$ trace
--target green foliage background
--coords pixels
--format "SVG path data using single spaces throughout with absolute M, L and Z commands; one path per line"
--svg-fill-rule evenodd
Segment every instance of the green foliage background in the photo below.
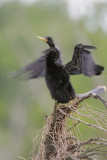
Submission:
M 14 70 L 20 69 L 22 67 L 31 62 L 41 55 L 42 51 L 47 48 L 47 45 L 35 38 L 37 35 L 44 36 L 52 36 L 59 47 L 62 53 L 64 63 L 68 62 L 72 56 L 74 46 L 78 43 L 89 44 L 96 46 L 99 50 L 94 51 L 93 55 L 96 62 L 105 66 L 105 70 L 102 76 L 90 78 L 84 77 L 83 75 L 73 76 L 71 77 L 71 81 L 77 93 L 82 93 L 87 91 L 99 85 L 107 85 L 107 52 L 107 33 L 101 30 L 100 26 L 97 26 L 96 30 L 92 32 L 89 31 L 86 26 L 87 22 L 87 17 L 84 17 L 77 21 L 72 19 L 68 15 L 66 5 L 66 1 L 50 1 L 46 0 L 46 1 L 41 0 L 36 3 L 32 5 L 24 5 L 16 1 L 2 5 L 0 8 L 0 159 L 5 160 L 13 160 L 18 159 L 17 156 L 19 155 L 28 159 L 33 144 L 33 140 L 37 133 L 37 131 L 41 129 L 45 123 L 45 115 L 49 115 L 52 111 L 54 103 L 46 86 L 44 79 L 40 79 L 28 81 L 20 81 L 12 79 L 8 77 L 8 73 Z M 83 139 L 98 136 L 102 137 L 104 135 L 84 125 L 80 127 L 81 132 L 83 135 Z M 95 7 L 97 15 L 92 19 L 96 21 L 100 12 L 103 8 L 107 7 L 104 3 L 103 5 L 96 5 Z M 95 100 L 87 101 L 88 105 L 96 106 L 102 109 L 105 109 L 101 103 Z M 107 97 L 105 94 L 104 98 L 106 99 Z

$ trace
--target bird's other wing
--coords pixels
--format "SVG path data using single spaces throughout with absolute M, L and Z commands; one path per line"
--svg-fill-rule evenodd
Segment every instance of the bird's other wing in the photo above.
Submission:
M 39 58 L 26 66 L 19 70 L 12 72 L 9 74 L 12 78 L 16 78 L 26 80 L 36 78 L 43 77 L 45 74 L 45 68 L 46 58 L 46 54 L 43 55 Z
M 94 75 L 100 75 L 104 69 L 105 68 L 101 66 L 94 63 L 91 53 L 88 49 L 96 49 L 96 47 L 92 46 L 85 45 L 79 44 L 75 46 L 74 51 L 73 57 L 72 60 L 65 65 L 65 69 L 67 70 L 70 75 L 85 74 L 83 75 L 88 76 L 90 77 Z
M 74 49 L 74 53 L 71 61 L 67 63 L 64 67 L 70 75 L 73 75 L 82 74 L 82 59 L 80 58 L 82 58 L 80 54 L 80 45 L 76 45 Z
M 82 59 L 82 72 L 85 76 L 89 76 L 90 77 L 96 75 L 101 75 L 101 74 L 104 69 L 104 67 L 96 64 L 94 62 L 91 54 L 89 54 L 91 53 L 87 54 L 84 49 L 81 53 Z

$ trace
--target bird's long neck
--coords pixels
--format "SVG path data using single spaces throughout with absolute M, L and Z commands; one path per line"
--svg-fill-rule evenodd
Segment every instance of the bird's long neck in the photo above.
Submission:
M 54 42 L 48 44 L 50 48 L 54 48 L 55 46 Z

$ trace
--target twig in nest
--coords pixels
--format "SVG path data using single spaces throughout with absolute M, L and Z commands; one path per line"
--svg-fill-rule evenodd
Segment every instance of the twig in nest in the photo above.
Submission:
M 76 126 L 79 122 L 79 121 L 75 123 L 72 127 L 67 130 L 68 131 L 69 131 Z
M 88 144 L 90 142 L 94 141 L 98 141 L 107 142 L 107 140 L 100 138 L 92 138 L 84 142 L 84 144 Z
M 82 120 L 75 118 L 70 115 L 67 114 L 60 109 L 60 112 L 65 115 L 65 116 L 71 118 L 69 119 L 73 119 L 79 122 L 81 122 L 89 126 L 102 130 L 106 132 L 107 132 L 107 129 L 105 129 L 101 127 L 99 127 L 95 125 L 85 122 Z
M 95 95 L 97 96 L 94 96 L 94 98 L 98 99 L 103 103 L 106 108 L 107 108 L 107 101 L 103 100 L 99 95 Z

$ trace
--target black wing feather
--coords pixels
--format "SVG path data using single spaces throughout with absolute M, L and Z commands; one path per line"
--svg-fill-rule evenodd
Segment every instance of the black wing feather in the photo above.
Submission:
M 83 53 L 85 52 L 83 50 L 81 55 L 82 57 L 82 73 L 85 75 L 90 77 L 96 75 L 100 75 L 104 69 L 105 68 L 99 65 L 95 64 L 92 58 L 92 55 L 90 54 Z
M 33 62 L 29 64 L 21 69 L 11 73 L 11 77 L 15 78 L 24 79 L 24 80 L 27 79 L 25 80 L 29 79 L 38 78 L 44 76 L 45 72 L 45 59 L 46 55 L 44 55 L 42 56 Z
M 67 70 L 70 75 L 85 74 L 83 75 L 88 76 L 90 77 L 94 75 L 100 75 L 104 69 L 105 68 L 101 66 L 94 63 L 90 50 L 89 52 L 87 49 L 95 49 L 97 48 L 93 46 L 81 45 L 83 44 L 79 44 L 75 46 L 74 51 L 73 57 L 71 61 L 65 65 L 65 69 Z

